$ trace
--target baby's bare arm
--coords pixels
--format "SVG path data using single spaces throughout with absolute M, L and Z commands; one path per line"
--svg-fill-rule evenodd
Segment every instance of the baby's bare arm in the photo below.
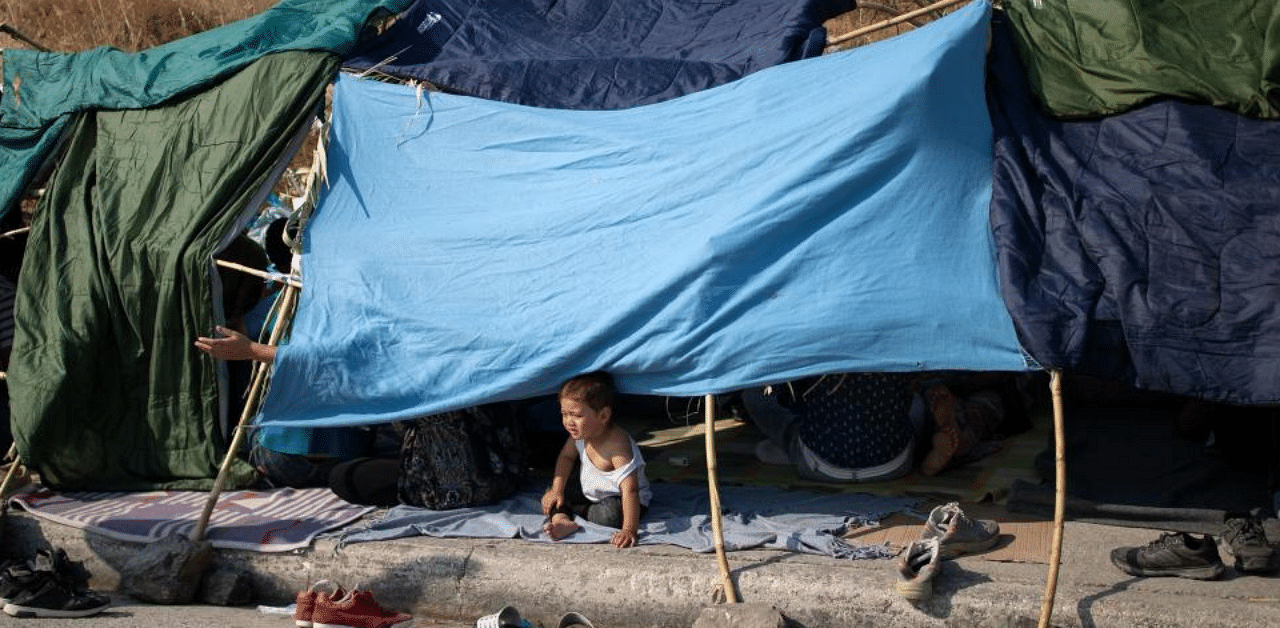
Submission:
M 568 477 L 577 458 L 577 452 L 573 439 L 568 438 L 557 457 L 552 484 L 542 498 L 542 509 L 544 515 L 550 514 L 553 509 L 562 505 L 564 498 L 564 493 Z
M 622 527 L 613 537 L 612 542 L 615 547 L 624 548 L 635 545 L 637 538 L 641 507 L 639 495 L 639 482 L 636 474 L 632 473 L 623 479 L 620 484 L 623 519 Z

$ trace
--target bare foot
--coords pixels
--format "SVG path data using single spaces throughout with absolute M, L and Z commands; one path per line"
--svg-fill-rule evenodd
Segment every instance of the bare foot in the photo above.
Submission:
M 559 540 L 578 530 L 581 527 L 574 521 L 566 515 L 562 513 L 557 513 L 551 517 L 551 519 L 543 525 L 543 531 L 547 533 L 552 540 Z

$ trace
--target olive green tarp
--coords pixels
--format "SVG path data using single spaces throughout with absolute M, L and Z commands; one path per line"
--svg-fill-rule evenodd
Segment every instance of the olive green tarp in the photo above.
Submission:
M 1157 97 L 1172 97 L 1217 105 L 1251 117 L 1280 118 L 1280 3 L 1275 0 L 1168 0 L 1161 2 L 1139 2 L 1135 0 L 1095 0 L 1068 2 L 1057 0 L 1014 0 L 1005 3 L 1033 92 L 1037 93 L 1046 112 L 1057 117 L 1091 117 L 1123 112 Z
M 44 485 L 64 490 L 141 490 L 163 488 L 209 489 L 227 446 L 220 422 L 216 362 L 190 346 L 194 338 L 214 324 L 212 257 L 264 187 L 269 186 L 296 134 L 311 120 L 338 67 L 338 57 L 324 52 L 284 52 L 263 57 L 214 87 L 153 109 L 79 113 L 69 133 L 67 148 L 35 213 L 14 308 L 17 332 L 8 374 L 15 439 L 24 460 L 39 472 Z M 239 486 L 250 479 L 252 471 L 242 462 L 230 483 Z
M 218 80 L 269 53 L 293 50 L 323 50 L 342 56 L 354 46 L 369 21 L 378 15 L 398 13 L 409 7 L 411 0 L 283 0 L 260 14 L 133 54 L 108 47 L 73 53 L 10 49 L 3 52 L 3 92 L 0 96 L 0 219 L 13 208 L 74 112 L 102 109 L 132 109 L 150 107 Z

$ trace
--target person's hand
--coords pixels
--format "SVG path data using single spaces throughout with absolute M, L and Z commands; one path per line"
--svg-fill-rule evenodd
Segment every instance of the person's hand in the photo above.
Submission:
M 198 337 L 194 344 L 200 350 L 216 358 L 224 360 L 239 360 L 260 359 L 262 351 L 255 351 L 254 345 L 258 344 L 243 334 L 223 326 L 218 326 L 214 330 L 223 337 Z
M 564 497 L 562 493 L 557 493 L 549 491 L 543 495 L 541 500 L 542 510 L 542 514 L 546 515 L 550 515 L 552 511 L 560 508 L 563 504 Z
M 628 530 L 620 530 L 612 536 L 611 542 L 614 547 L 619 548 L 628 548 L 634 546 L 637 540 L 637 532 Z

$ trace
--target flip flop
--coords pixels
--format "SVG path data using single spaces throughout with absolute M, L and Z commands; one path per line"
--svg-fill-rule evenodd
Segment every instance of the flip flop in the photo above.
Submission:
M 593 624 L 582 614 L 575 612 L 568 612 L 559 621 L 557 628 L 594 628 Z

